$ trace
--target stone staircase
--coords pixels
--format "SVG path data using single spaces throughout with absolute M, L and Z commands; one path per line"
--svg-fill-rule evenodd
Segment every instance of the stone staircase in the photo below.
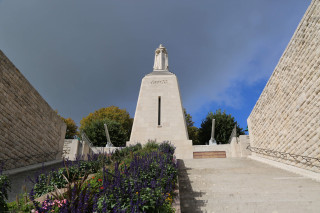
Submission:
M 276 213 L 289 212 L 320 212 L 320 183 L 304 177 L 245 158 L 228 158 L 224 159 L 206 159 L 184 160 L 179 160 L 179 183 L 180 187 L 181 213 L 208 212 L 259 212 L 272 212 Z

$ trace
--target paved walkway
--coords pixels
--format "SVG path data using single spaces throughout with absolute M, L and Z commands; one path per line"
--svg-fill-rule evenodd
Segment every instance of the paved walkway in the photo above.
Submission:
M 266 212 L 271 213 L 297 213 L 320 212 L 320 183 L 312 180 L 256 161 L 244 158 L 229 158 L 225 159 L 207 159 L 179 160 L 179 179 L 180 191 L 181 213 L 213 212 L 222 213 L 228 212 L 233 213 L 240 212 L 249 213 L 253 212 L 262 213 Z

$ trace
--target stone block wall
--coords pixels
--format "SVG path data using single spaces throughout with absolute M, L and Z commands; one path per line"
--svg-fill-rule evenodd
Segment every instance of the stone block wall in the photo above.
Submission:
M 251 146 L 280 152 L 289 153 L 293 156 L 296 155 L 306 156 L 320 159 L 320 56 L 320 0 L 313 0 L 306 12 L 278 63 L 248 119 L 248 124 L 250 136 L 250 142 Z M 315 159 L 308 162 L 304 159 L 300 158 L 295 159 L 290 156 L 285 157 L 285 155 L 277 157 L 271 156 L 267 154 L 255 154 L 260 156 L 313 171 L 320 172 L 320 162 Z
M 193 152 L 202 152 L 219 151 L 225 151 L 226 153 L 226 157 L 228 158 L 233 157 L 231 152 L 231 145 L 229 144 L 222 144 L 220 145 L 193 145 Z
M 76 160 L 76 157 L 81 154 L 81 153 L 78 152 L 83 150 L 81 149 L 80 151 L 79 146 L 79 144 L 83 145 L 77 140 L 79 139 L 65 139 L 64 141 L 63 152 L 62 157 L 67 158 L 67 159 L 72 161 Z
M 0 161 L 5 163 L 3 168 L 6 170 L 61 158 L 66 127 L 64 123 L 55 112 L 13 64 L 4 54 L 0 49 L 0 148 Z

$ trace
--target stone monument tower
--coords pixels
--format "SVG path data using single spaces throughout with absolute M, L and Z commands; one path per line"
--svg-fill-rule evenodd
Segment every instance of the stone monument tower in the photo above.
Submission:
M 148 142 L 148 140 L 156 140 L 156 142 L 169 141 L 176 147 L 176 154 L 177 158 L 192 158 L 192 141 L 188 139 L 188 136 L 184 114 L 180 94 L 177 78 L 175 74 L 169 72 L 168 59 L 168 54 L 166 48 L 161 45 L 156 49 L 154 63 L 153 71 L 145 76 L 142 81 L 137 104 L 130 140 L 127 145 L 138 143 L 144 144 Z

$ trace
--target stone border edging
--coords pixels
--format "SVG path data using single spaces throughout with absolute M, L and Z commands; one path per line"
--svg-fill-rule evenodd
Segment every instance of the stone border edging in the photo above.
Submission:
M 14 169 L 3 171 L 3 174 L 8 175 L 12 175 L 23 172 L 36 169 L 41 168 L 43 166 L 47 166 L 57 164 L 62 162 L 64 160 L 60 159 L 62 160 L 57 160 L 45 162 L 31 165 L 24 167 L 22 167 Z
M 278 168 L 294 173 L 302 176 L 307 177 L 318 182 L 320 182 L 320 173 L 318 173 L 311 171 L 303 169 L 286 164 L 271 160 L 256 156 L 248 156 L 249 159 L 255 160 Z

